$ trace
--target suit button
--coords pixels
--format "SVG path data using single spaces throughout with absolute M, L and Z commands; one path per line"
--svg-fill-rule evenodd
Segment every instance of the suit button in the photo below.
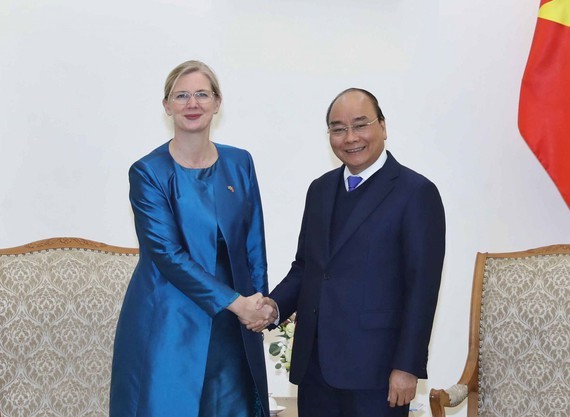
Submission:
M 317 312 L 317 308 L 314 308 L 313 311 L 314 314 L 318 313 Z
M 323 275 L 323 279 L 325 280 L 329 280 L 330 279 L 330 275 L 326 273 Z

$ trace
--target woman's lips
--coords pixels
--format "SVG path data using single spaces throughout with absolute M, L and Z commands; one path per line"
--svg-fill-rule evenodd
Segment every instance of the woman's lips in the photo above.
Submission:
M 190 120 L 195 120 L 201 117 L 201 115 L 199 114 L 187 114 L 189 115 L 185 115 L 184 117 Z

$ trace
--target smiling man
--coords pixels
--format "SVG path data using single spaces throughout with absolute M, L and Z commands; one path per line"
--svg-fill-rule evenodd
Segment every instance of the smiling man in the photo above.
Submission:
M 429 343 L 440 283 L 445 247 L 445 222 L 443 205 L 437 188 L 428 179 L 398 163 L 384 146 L 387 136 L 385 119 L 375 97 L 366 90 L 351 88 L 340 93 L 329 106 L 326 117 L 332 150 L 344 164 L 315 180 L 308 190 L 296 257 L 287 276 L 259 305 L 268 304 L 278 308 L 282 320 L 297 312 L 290 377 L 291 382 L 298 384 L 299 417 L 374 417 L 407 416 L 410 402 L 415 395 L 418 378 L 425 378 Z M 258 330 L 253 324 L 248 327 Z

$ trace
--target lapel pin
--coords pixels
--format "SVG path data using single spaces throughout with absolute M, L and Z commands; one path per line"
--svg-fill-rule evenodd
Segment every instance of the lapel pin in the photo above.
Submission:
M 229 190 L 233 193 L 235 191 L 233 187 L 234 186 L 228 185 L 227 188 Z

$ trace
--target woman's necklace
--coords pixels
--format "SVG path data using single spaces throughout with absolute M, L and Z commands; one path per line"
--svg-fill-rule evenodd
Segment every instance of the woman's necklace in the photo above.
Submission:
M 179 159 L 184 163 L 185 167 L 193 169 L 201 169 L 210 167 L 214 163 L 217 158 L 217 154 L 214 147 L 212 142 L 209 142 L 209 144 L 206 156 L 201 161 L 196 163 L 192 163 L 185 158 L 182 153 L 175 145 L 174 140 L 171 143 L 171 148 L 174 152 L 175 156 Z

